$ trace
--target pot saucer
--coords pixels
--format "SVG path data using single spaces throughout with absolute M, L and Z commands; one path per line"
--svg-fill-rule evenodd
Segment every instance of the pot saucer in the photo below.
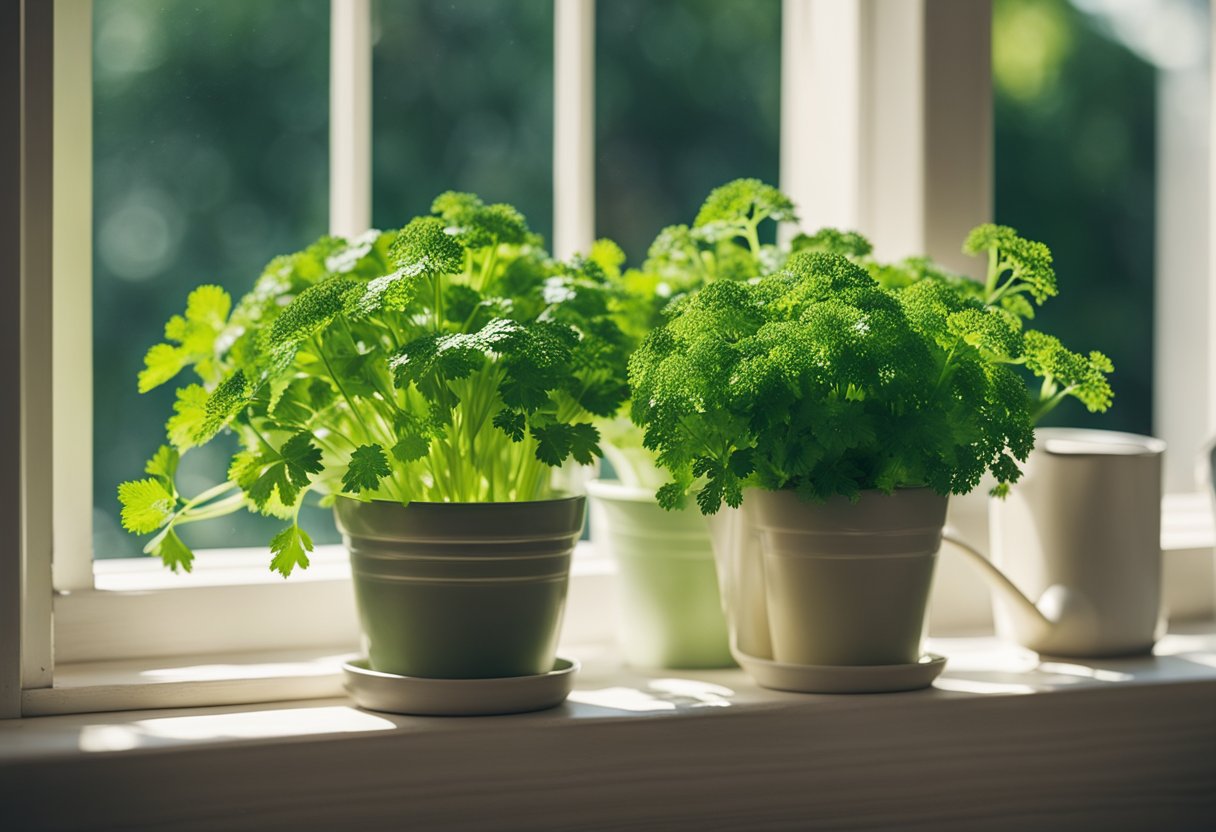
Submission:
M 440 679 L 404 676 L 371 670 L 365 658 L 344 663 L 345 687 L 358 706 L 370 710 L 411 715 L 462 716 L 511 714 L 547 709 L 561 704 L 572 689 L 574 678 L 580 668 L 578 660 L 558 658 L 550 673 L 527 676 L 480 679 Z
M 851 666 L 817 666 L 788 664 L 748 655 L 736 649 L 733 653 L 737 661 L 760 686 L 778 690 L 807 693 L 847 694 L 910 691 L 929 687 L 945 668 L 946 660 L 944 656 L 928 653 L 916 663 L 893 665 Z

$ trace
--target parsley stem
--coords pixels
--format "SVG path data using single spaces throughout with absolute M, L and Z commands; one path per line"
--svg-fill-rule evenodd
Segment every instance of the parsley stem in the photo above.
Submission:
M 764 217 L 760 217 L 753 222 L 747 225 L 745 229 L 745 236 L 753 257 L 758 258 L 761 251 L 760 243 L 758 238 L 757 227 L 759 222 Z
M 226 481 L 222 483 L 204 491 L 194 497 L 185 503 L 178 513 L 186 512 L 198 505 L 213 499 L 230 490 L 239 488 L 238 484 L 232 481 Z
M 186 513 L 180 511 L 173 521 L 172 525 L 177 526 L 188 523 L 211 519 L 230 514 L 240 509 L 245 503 L 245 495 L 241 492 L 224 499 L 204 506 Z
M 311 340 L 319 356 L 322 360 L 330 377 L 347 403 L 354 416 L 362 427 L 367 438 L 372 439 L 373 435 L 367 424 L 343 385 L 340 377 L 334 370 L 323 350 L 317 337 L 313 336 Z

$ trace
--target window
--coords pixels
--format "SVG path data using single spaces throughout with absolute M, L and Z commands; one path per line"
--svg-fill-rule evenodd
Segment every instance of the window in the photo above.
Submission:
M 1210 30 L 1207 3 L 1189 0 L 1128 3 L 1088 0 L 1065 3 L 1036 0 L 998 0 L 994 4 L 995 218 L 1050 242 L 1065 292 L 1043 308 L 1042 325 L 1079 347 L 1100 349 L 1113 357 L 1116 407 L 1097 417 L 1078 407 L 1061 408 L 1053 416 L 1055 423 L 1155 434 L 1168 440 L 1167 489 L 1174 491 L 1194 490 L 1193 459 L 1213 427 L 1198 408 L 1178 407 L 1202 372 L 1194 342 L 1206 339 L 1206 308 L 1195 300 L 1205 293 L 1202 276 L 1206 268 L 1208 56 Z
M 372 218 L 375 228 L 399 226 L 405 218 L 428 212 L 432 198 L 446 190 L 473 191 L 488 200 L 514 203 L 528 219 L 530 226 L 548 240 L 552 239 L 553 147 L 553 3 L 548 0 L 380 0 L 373 4 L 372 115 L 373 151 Z
M 641 260 L 658 230 L 667 225 L 690 222 L 710 188 L 739 176 L 753 176 L 774 183 L 778 181 L 781 12 L 779 0 L 674 0 L 657 4 L 640 0 L 616 0 L 596 7 L 596 234 L 617 240 L 633 262 Z
M 327 230 L 329 17 L 326 5 L 302 0 L 205 5 L 119 0 L 96 0 L 93 5 L 93 312 L 94 557 L 103 558 L 140 556 L 142 541 L 121 530 L 115 484 L 142 475 L 143 460 L 154 452 L 173 401 L 172 384 L 139 395 L 134 382 L 147 348 L 161 339 L 163 323 L 183 308 L 186 295 L 199 282 L 216 282 L 238 297 L 275 254 L 300 248 Z M 262 546 L 277 529 L 275 522 L 245 512 L 183 529 L 189 544 L 199 548 Z M 220 441 L 186 455 L 183 483 L 191 493 L 221 480 L 234 448 Z M 328 514 L 315 509 L 311 520 L 324 522 Z
M 401 221 L 445 188 L 466 188 L 518 203 L 560 256 L 585 246 L 598 234 L 616 237 L 636 259 L 662 224 L 686 221 L 709 186 L 741 174 L 776 180 L 801 206 L 804 224 L 861 227 L 885 257 L 923 250 L 962 270 L 976 267 L 956 251 L 968 227 L 992 213 L 995 134 L 996 215 L 1054 242 L 1066 232 L 1080 243 L 1055 243 L 1063 266 L 1100 289 L 1068 292 L 1077 304 L 1054 311 L 1079 343 L 1107 347 L 1125 374 L 1126 428 L 1158 426 L 1196 444 L 1213 425 L 1216 362 L 1210 354 L 1206 257 L 1170 234 L 1204 238 L 1207 218 L 1182 209 L 1208 192 L 1203 177 L 1152 168 L 1165 141 L 1188 142 L 1192 159 L 1206 160 L 1206 147 L 1169 130 L 1190 83 L 1207 77 L 1203 58 L 1160 69 L 1114 3 L 947 0 L 605 0 L 290 0 L 206 5 L 128 0 L 12 0 L 1 7 L 5 61 L 0 160 L 25 187 L 4 197 L 12 245 L 0 249 L 25 299 L 0 329 L 25 347 L 0 352 L 0 368 L 21 400 L 0 405 L 0 425 L 22 467 L 8 471 L 11 539 L 0 555 L 0 602 L 5 630 L 24 634 L 19 651 L 0 641 L 0 714 L 19 714 L 21 691 L 52 685 L 54 662 L 346 642 L 355 628 L 340 550 L 319 558 L 306 580 L 273 581 L 261 550 L 238 551 L 266 539 L 251 516 L 197 532 L 196 544 L 239 548 L 210 556 L 190 580 L 164 577 L 114 525 L 113 487 L 153 450 L 164 402 L 133 393 L 142 352 L 194 282 L 215 278 L 240 291 L 271 254 L 300 245 L 327 227 L 344 234 Z M 1073 96 L 1118 70 L 1128 94 L 1094 121 L 1105 143 L 1130 107 L 1159 109 L 1158 131 L 1124 135 L 1122 144 L 1079 156 L 1060 176 L 1108 176 L 1087 192 L 1118 222 L 1145 222 L 1157 193 L 1158 236 L 1117 235 L 1118 256 L 1064 227 L 1081 209 L 1053 204 L 1040 183 L 1008 175 L 1062 140 L 1032 113 L 1050 99 L 1003 83 L 1001 60 L 1054 60 Z M 1103 316 L 1130 315 L 1154 302 L 1148 274 L 1156 246 L 1158 312 L 1186 307 L 1186 331 L 1156 331 L 1155 375 L 1148 361 L 1154 338 L 1142 325 L 1111 327 Z M 1202 13 L 1207 4 L 1182 0 L 1145 0 L 1153 15 Z M 1106 188 L 1124 164 L 1130 170 L 1117 205 Z M 199 476 L 213 476 L 223 462 L 198 454 Z M 1202 407 L 1178 407 L 1197 378 Z M 1063 19 L 1069 51 L 1051 34 Z M 1173 376 L 1171 356 L 1192 355 Z

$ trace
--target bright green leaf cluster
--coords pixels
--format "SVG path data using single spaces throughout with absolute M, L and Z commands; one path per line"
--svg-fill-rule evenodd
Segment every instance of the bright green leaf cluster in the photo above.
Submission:
M 397 232 L 371 231 L 350 241 L 327 235 L 300 252 L 275 258 L 236 306 L 219 287 L 203 286 L 190 294 L 185 312 L 166 326 L 166 342 L 150 350 L 139 389 L 150 390 L 193 366 L 198 380 L 180 387 L 166 429 L 169 441 L 148 464 L 148 478 L 120 485 L 124 525 L 135 534 L 156 533 L 146 548 L 173 567 L 189 569 L 193 557 L 176 532 L 181 526 L 245 509 L 290 521 L 271 544 L 273 569 L 285 575 L 307 564 L 312 541 L 298 524 L 299 510 L 309 492 L 329 498 L 479 502 L 542 499 L 551 493 L 551 470 L 569 460 L 588 465 L 601 453 L 592 419 L 617 412 L 627 393 L 625 373 L 629 344 L 609 309 L 624 256 L 609 242 L 600 242 L 590 256 L 561 264 L 548 256 L 520 213 L 510 205 L 483 203 L 476 195 L 450 192 L 435 199 L 432 215 L 413 219 Z M 178 457 L 227 429 L 236 433 L 242 446 L 230 463 L 227 481 L 196 496 L 179 495 L 174 480 Z
M 591 258 L 600 266 L 615 290 L 610 310 L 619 328 L 628 335 L 630 348 L 635 350 L 652 330 L 662 326 L 668 314 L 675 311 L 687 296 L 705 286 L 722 281 L 750 281 L 771 273 L 782 265 L 790 249 L 761 238 L 776 237 L 777 226 L 797 222 L 793 202 L 779 190 L 756 179 L 738 179 L 714 189 L 701 206 L 692 225 L 674 225 L 663 228 L 654 239 L 640 268 L 623 269 L 624 255 L 608 240 L 595 245 Z M 655 467 L 654 455 L 643 447 L 641 432 L 623 416 L 601 419 L 598 426 L 605 435 L 604 450 L 620 476 L 635 485 L 651 485 L 663 477 Z M 605 408 L 599 408 L 605 418 L 614 415 Z
M 989 279 L 983 285 L 952 274 L 923 257 L 885 265 L 871 260 L 869 243 L 858 234 L 830 229 L 795 237 L 784 268 L 748 282 L 714 282 L 668 307 L 669 320 L 647 337 L 630 361 L 633 421 L 645 429 L 645 443 L 673 480 L 658 490 L 659 503 L 672 509 L 694 491 L 702 512 L 741 503 L 743 488 L 790 489 L 809 499 L 857 495 L 863 490 L 927 486 L 943 494 L 970 492 L 987 472 L 996 477 L 999 492 L 1020 476 L 1019 466 L 1033 447 L 1033 420 L 1070 395 L 1095 411 L 1110 406 L 1109 359 L 1097 352 L 1085 357 L 1067 350 L 1053 337 L 1022 329 L 1037 305 L 1058 291 L 1048 249 L 1003 226 L 981 226 L 968 237 L 966 250 L 989 255 Z M 1016 369 L 1020 365 L 1043 380 L 1038 399 L 1032 399 Z

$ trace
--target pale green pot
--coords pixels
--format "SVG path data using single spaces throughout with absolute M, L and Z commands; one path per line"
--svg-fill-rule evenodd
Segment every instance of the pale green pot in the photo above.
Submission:
M 567 592 L 571 557 L 583 525 L 585 497 L 514 503 L 400 503 L 338 499 L 334 514 L 350 555 L 356 602 L 371 669 L 398 675 L 446 679 L 495 678 L 545 674 L 553 670 Z
M 679 511 L 664 511 L 649 490 L 598 480 L 587 483 L 592 515 L 592 538 L 598 548 L 611 556 L 617 567 L 617 638 L 626 661 L 633 666 L 678 669 L 715 668 L 733 666 L 707 524 L 694 507 Z

